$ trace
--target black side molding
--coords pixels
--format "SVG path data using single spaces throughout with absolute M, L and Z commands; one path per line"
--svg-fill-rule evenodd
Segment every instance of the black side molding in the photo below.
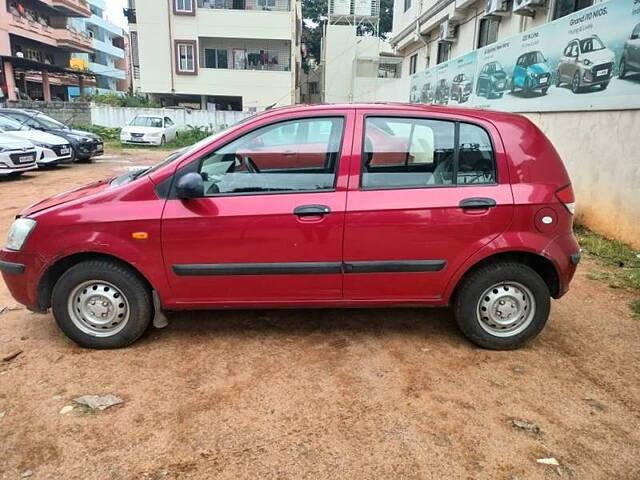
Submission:
M 342 264 L 339 262 L 295 262 L 291 263 L 241 263 L 219 264 L 189 264 L 173 265 L 173 270 L 176 275 L 181 276 L 209 276 L 232 275 L 267 275 L 306 274 L 337 274 L 342 273 Z
M 25 266 L 24 264 L 2 261 L 0 261 L 0 271 L 5 273 L 12 274 L 23 274 L 25 271 Z
M 447 262 L 444 260 L 407 260 L 403 261 L 367 261 L 349 262 L 344 264 L 344 273 L 391 273 L 414 272 L 433 272 L 443 270 Z

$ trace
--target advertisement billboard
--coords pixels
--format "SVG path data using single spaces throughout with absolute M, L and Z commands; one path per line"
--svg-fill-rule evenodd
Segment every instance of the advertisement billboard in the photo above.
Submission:
M 610 0 L 582 10 L 521 34 L 497 42 L 414 75 L 411 80 L 410 102 L 416 102 L 471 106 L 475 107 L 518 112 L 596 110 L 640 108 L 640 0 Z

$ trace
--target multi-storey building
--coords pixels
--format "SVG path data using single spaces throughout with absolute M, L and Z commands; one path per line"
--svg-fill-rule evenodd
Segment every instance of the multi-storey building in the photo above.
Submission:
M 240 110 L 260 110 L 273 105 L 287 105 L 297 101 L 297 73 L 299 69 L 301 21 L 300 16 L 300 4 L 298 0 L 137 0 L 130 2 L 128 13 L 131 35 L 131 48 L 134 90 L 153 95 L 166 106 L 181 105 L 209 109 Z
M 72 52 L 93 53 L 93 43 L 90 37 L 69 25 L 69 18 L 80 17 L 88 18 L 92 14 L 85 0 L 0 0 L 0 55 L 2 59 L 2 93 L 10 99 L 27 98 L 44 100 L 59 99 L 68 99 L 68 86 L 76 86 L 84 88 L 86 72 L 69 69 Z
M 86 89 L 88 94 L 101 93 L 127 92 L 128 88 L 126 73 L 127 67 L 127 61 L 125 51 L 125 34 L 122 28 L 109 21 L 105 18 L 106 0 L 86 0 L 91 12 L 91 16 L 87 18 L 75 18 L 71 21 L 71 25 L 80 31 L 85 33 L 91 38 L 94 52 L 90 53 L 80 53 L 73 55 L 76 59 L 81 61 L 87 66 L 88 70 L 95 74 L 96 87 Z M 79 96 L 79 88 L 70 86 L 69 91 L 70 96 L 75 97 Z

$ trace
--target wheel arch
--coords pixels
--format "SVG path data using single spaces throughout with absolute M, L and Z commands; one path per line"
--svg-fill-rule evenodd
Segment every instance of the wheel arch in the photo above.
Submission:
M 478 260 L 470 265 L 460 274 L 456 280 L 449 296 L 450 299 L 455 298 L 459 288 L 465 278 L 477 269 L 492 263 L 503 262 L 509 261 L 526 265 L 533 269 L 544 281 L 549 289 L 551 297 L 558 298 L 560 294 L 560 278 L 558 270 L 555 264 L 548 258 L 542 255 L 528 251 L 520 250 L 515 250 L 511 251 L 504 251 L 492 254 Z
M 150 280 L 133 264 L 116 256 L 100 252 L 89 251 L 70 254 L 60 258 L 46 268 L 40 279 L 37 291 L 37 297 L 38 305 L 43 311 L 51 307 L 51 296 L 55 285 L 61 276 L 70 268 L 82 262 L 92 260 L 104 260 L 113 262 L 129 269 L 141 279 L 150 290 L 154 290 L 154 287 Z

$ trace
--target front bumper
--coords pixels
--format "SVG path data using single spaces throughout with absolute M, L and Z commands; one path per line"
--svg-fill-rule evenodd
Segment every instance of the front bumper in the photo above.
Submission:
M 0 176 L 4 175 L 8 175 L 13 173 L 22 172 L 38 169 L 38 166 L 35 162 L 32 164 L 16 166 L 10 166 L 4 167 L 0 166 Z
M 589 69 L 584 71 L 583 78 L 583 84 L 594 85 L 610 81 L 613 75 L 613 63 L 608 65 L 600 65 Z
M 127 137 L 121 136 L 121 143 L 131 145 L 156 145 L 156 146 L 161 144 L 161 137 L 153 137 L 146 135 L 142 137 Z
M 14 299 L 18 302 L 33 310 L 42 311 L 38 301 L 38 287 L 46 265 L 42 258 L 37 254 L 13 251 L 12 250 L 2 249 L 0 252 L 0 270 L 5 283 Z
M 37 164 L 46 166 L 59 164 L 66 163 L 70 163 L 73 159 L 73 152 L 71 149 L 69 154 L 63 155 L 59 155 L 54 151 L 50 149 L 46 148 L 42 148 L 37 160 Z

